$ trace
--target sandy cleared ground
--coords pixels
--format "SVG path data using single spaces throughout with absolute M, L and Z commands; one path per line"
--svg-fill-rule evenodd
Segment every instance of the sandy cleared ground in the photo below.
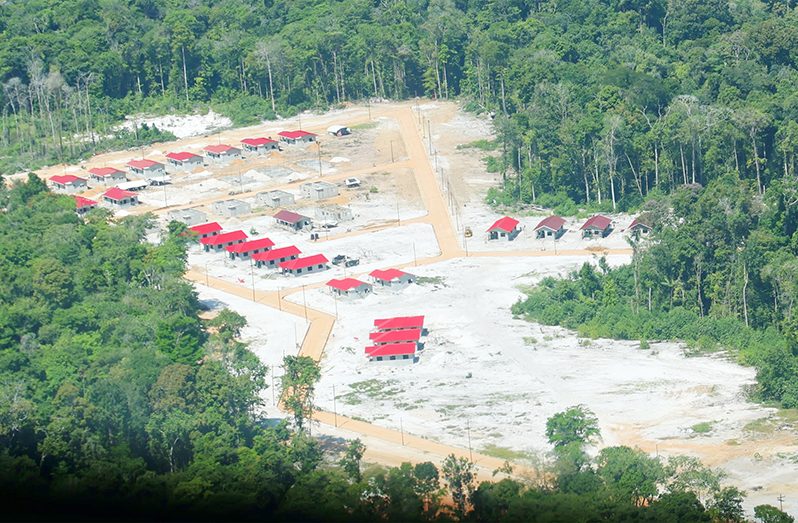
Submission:
M 273 226 L 273 210 L 253 207 L 251 214 L 234 219 L 215 216 L 225 229 L 255 230 L 280 246 L 295 244 L 306 254 L 347 254 L 360 257 L 361 264 L 347 272 L 342 268 L 291 279 L 266 270 L 251 271 L 248 262 L 230 262 L 223 253 L 190 253 L 191 277 L 205 301 L 238 310 L 251 321 L 243 336 L 269 366 L 278 365 L 284 348 L 292 350 L 301 334 L 301 353 L 323 358 L 317 402 L 321 408 L 350 417 L 341 428 L 332 413 L 320 412 L 318 431 L 334 437 L 362 437 L 371 448 L 368 459 L 393 465 L 402 459 L 439 459 L 450 451 L 467 455 L 469 446 L 484 473 L 505 459 L 530 464 L 547 453 L 543 427 L 548 416 L 570 405 L 584 403 L 600 417 L 604 445 L 626 444 L 664 455 L 690 454 L 729 472 L 729 481 L 748 491 L 747 508 L 760 503 L 777 504 L 778 493 L 786 494 L 785 509 L 798 512 L 798 446 L 794 429 L 773 410 L 746 401 L 745 390 L 754 380 L 753 370 L 736 365 L 720 355 L 687 358 L 674 344 L 656 344 L 648 351 L 640 350 L 637 343 L 579 339 L 575 334 L 512 318 L 510 306 L 523 295 L 520 289 L 549 274 L 563 274 L 586 261 L 597 261 L 588 248 L 612 249 L 611 264 L 629 261 L 624 231 L 633 217 L 615 215 L 616 229 L 607 239 L 587 242 L 578 238 L 578 221 L 569 222 L 569 232 L 556 244 L 533 240 L 531 230 L 541 217 L 517 216 L 526 228 L 514 243 L 484 241 L 484 230 L 500 216 L 484 204 L 486 188 L 498 182 L 497 175 L 485 173 L 481 151 L 456 146 L 490 136 L 490 122 L 460 112 L 454 103 L 373 104 L 370 119 L 366 107 L 353 107 L 321 115 L 302 114 L 302 128 L 322 133 L 331 123 L 351 124 L 355 134 L 343 139 L 322 136 L 321 158 L 322 178 L 339 184 L 349 175 L 361 178 L 362 186 L 321 204 L 300 199 L 291 208 L 312 216 L 319 205 L 349 205 L 356 219 L 327 232 L 316 242 Z M 162 189 L 147 190 L 141 195 L 146 204 L 128 212 L 154 211 L 162 216 L 170 209 L 194 205 L 210 212 L 210 203 L 233 196 L 253 203 L 256 192 L 279 187 L 300 196 L 300 181 L 319 178 L 319 149 L 310 145 L 176 175 L 172 186 Z M 369 364 L 362 355 L 371 325 L 376 316 L 425 314 L 429 332 L 418 362 L 411 365 Z M 361 276 L 372 269 L 399 266 L 422 277 L 421 283 L 397 292 L 379 290 L 363 300 L 332 299 L 322 284 L 332 277 Z M 183 140 L 177 144 L 157 144 L 145 151 L 121 151 L 93 159 L 83 167 L 124 164 L 130 158 L 151 155 L 155 159 L 169 150 L 197 150 L 209 143 L 234 143 L 246 136 L 267 136 L 300 126 L 299 119 Z M 51 176 L 74 168 L 59 166 L 45 172 Z M 474 237 L 464 240 L 464 227 L 472 228 Z M 694 426 L 707 423 L 708 432 L 695 431 Z M 432 130 L 432 147 L 427 140 L 427 128 Z

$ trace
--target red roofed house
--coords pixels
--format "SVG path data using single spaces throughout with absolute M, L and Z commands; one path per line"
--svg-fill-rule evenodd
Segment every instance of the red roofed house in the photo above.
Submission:
M 76 209 L 77 215 L 82 215 L 94 209 L 98 206 L 98 202 L 90 199 L 79 196 L 75 196 Z
M 306 131 L 298 130 L 293 131 L 282 131 L 278 133 L 281 141 L 288 144 L 309 143 L 315 142 L 317 135 Z
M 582 237 L 585 238 L 606 237 L 612 230 L 612 223 L 611 219 L 601 215 L 594 215 L 585 222 L 581 227 L 582 233 Z
M 222 230 L 221 225 L 216 222 L 212 222 L 193 226 L 188 229 L 198 235 L 200 240 L 204 239 L 209 237 L 218 235 Z
M 286 210 L 282 210 L 274 215 L 277 224 L 295 231 L 301 230 L 311 224 L 311 219 L 305 216 Z
M 374 345 L 382 345 L 390 343 L 397 343 L 418 342 L 423 334 L 422 329 L 405 329 L 401 330 L 397 330 L 378 332 L 373 332 L 368 335 Z
M 279 149 L 279 143 L 271 138 L 266 138 L 261 137 L 257 138 L 246 138 L 240 141 L 244 149 L 249 152 L 262 153 Z
M 636 238 L 638 238 L 642 235 L 648 235 L 652 230 L 650 226 L 640 221 L 639 218 L 635 218 L 628 228 L 629 233 Z
M 203 245 L 206 252 L 213 251 L 218 252 L 225 249 L 230 246 L 244 242 L 247 238 L 247 234 L 240 230 L 229 232 L 206 237 L 199 241 Z
M 270 268 L 277 266 L 284 262 L 297 259 L 301 252 L 296 246 L 288 246 L 254 254 L 252 255 L 252 259 L 255 261 L 258 268 L 264 265 Z
M 205 147 L 204 150 L 208 158 L 218 161 L 230 160 L 241 156 L 241 149 L 236 148 L 225 144 L 219 144 L 217 145 L 210 145 Z
M 329 260 L 323 255 L 318 254 L 302 258 L 298 258 L 284 262 L 279 265 L 285 274 L 299 275 L 304 273 L 319 272 L 329 269 Z
M 232 260 L 241 259 L 246 259 L 255 254 L 268 251 L 274 246 L 274 242 L 268 238 L 261 238 L 249 241 L 229 246 L 226 249 Z
M 71 175 L 54 175 L 49 180 L 54 189 L 61 190 L 69 192 L 73 192 L 85 189 L 87 188 L 87 183 L 86 179 Z
M 126 175 L 123 171 L 110 167 L 100 167 L 98 168 L 93 168 L 89 170 L 91 180 L 107 185 L 119 182 L 123 182 L 127 181 Z
M 167 162 L 174 167 L 181 169 L 191 169 L 195 167 L 203 165 L 203 160 L 202 156 L 189 152 L 184 151 L 182 152 L 171 152 L 166 155 Z
M 404 286 L 413 283 L 416 278 L 414 275 L 404 272 L 400 270 L 391 268 L 386 270 L 374 270 L 369 275 L 374 281 L 376 283 L 382 286 L 393 286 L 391 287 Z
M 536 226 L 534 230 L 537 239 L 543 239 L 549 237 L 557 239 L 565 233 L 565 220 L 559 216 L 553 215 L 545 218 Z
M 407 343 L 393 343 L 376 346 L 366 347 L 365 352 L 370 361 L 409 361 L 411 362 L 415 360 L 416 346 L 415 342 Z
M 118 206 L 123 206 L 136 205 L 139 203 L 137 194 L 133 192 L 128 191 L 115 187 L 108 190 L 102 195 L 103 201 Z
M 399 317 L 384 319 L 378 319 L 374 320 L 374 326 L 377 331 L 386 331 L 408 329 L 422 329 L 424 322 L 424 316 L 411 316 L 407 317 Z
M 511 242 L 520 232 L 519 224 L 518 220 L 505 216 L 494 223 L 487 231 L 489 240 L 502 239 L 506 239 Z
M 126 165 L 128 166 L 130 174 L 148 178 L 165 176 L 165 168 L 164 164 L 152 160 L 144 159 L 139 160 L 131 160 Z
M 369 284 L 353 278 L 346 278 L 344 279 L 333 279 L 327 282 L 327 286 L 331 288 L 331 292 L 340 296 L 361 297 L 365 296 L 372 292 L 372 286 Z

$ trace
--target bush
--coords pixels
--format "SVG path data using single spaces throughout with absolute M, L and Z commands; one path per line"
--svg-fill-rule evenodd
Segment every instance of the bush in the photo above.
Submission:
M 257 124 L 264 120 L 272 120 L 277 117 L 271 108 L 271 102 L 267 99 L 251 95 L 239 96 L 228 100 L 220 101 L 218 96 L 211 105 L 214 110 L 230 118 L 235 126 L 252 125 Z

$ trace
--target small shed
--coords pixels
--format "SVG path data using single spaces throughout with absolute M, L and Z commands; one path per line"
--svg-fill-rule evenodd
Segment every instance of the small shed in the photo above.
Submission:
M 408 343 L 396 343 L 366 347 L 365 351 L 369 361 L 393 361 L 412 362 L 415 360 L 416 348 L 416 343 L 412 342 Z
M 204 148 L 207 157 L 215 161 L 226 161 L 241 157 L 241 149 L 225 144 L 219 144 L 217 145 L 209 145 Z
M 109 185 L 114 184 L 119 182 L 123 182 L 127 180 L 125 173 L 122 171 L 112 167 L 99 167 L 97 168 L 93 168 L 89 170 L 90 178 L 92 181 Z
M 200 240 L 213 236 L 215 236 L 221 233 L 222 229 L 221 225 L 216 222 L 210 222 L 197 225 L 190 226 L 189 230 L 196 234 Z
M 129 170 L 130 174 L 147 178 L 162 176 L 166 175 L 164 164 L 148 159 L 143 159 L 139 160 L 131 160 L 126 164 Z
M 416 281 L 416 277 L 413 275 L 394 268 L 384 270 L 374 270 L 369 275 L 373 280 L 377 284 L 384 287 L 399 287 L 409 285 Z
M 318 139 L 316 134 L 301 130 L 295 130 L 293 131 L 282 131 L 278 133 L 280 141 L 290 145 L 315 142 Z
M 279 143 L 271 138 L 257 137 L 259 138 L 246 138 L 241 141 L 242 146 L 245 151 L 260 154 L 275 150 L 279 150 Z
M 84 190 L 88 187 L 87 180 L 73 175 L 54 175 L 49 180 L 54 189 L 69 192 L 75 192 Z
M 259 238 L 259 239 L 247 241 L 245 242 L 229 246 L 226 249 L 232 260 L 240 259 L 241 260 L 248 259 L 255 254 L 268 251 L 274 246 L 274 242 L 268 238 Z
M 257 201 L 262 204 L 272 208 L 283 207 L 295 204 L 294 195 L 286 191 L 280 190 L 273 190 L 264 192 L 257 193 L 256 198 Z
M 102 195 L 103 201 L 112 205 L 120 207 L 136 205 L 139 203 L 137 194 L 133 192 L 128 191 L 115 187 L 108 190 Z
M 214 202 L 211 207 L 212 207 L 213 212 L 219 215 L 227 217 L 234 217 L 250 213 L 251 209 L 250 204 L 242 200 L 230 199 L 231 200 L 226 200 Z
M 350 221 L 354 219 L 353 213 L 350 208 L 336 205 L 318 208 L 317 208 L 315 213 L 318 220 L 329 222 L 339 222 Z
M 335 197 L 340 193 L 337 185 L 323 181 L 318 181 L 316 182 L 310 182 L 301 185 L 301 189 L 304 196 L 312 200 L 320 200 Z
M 608 236 L 612 230 L 612 221 L 610 218 L 600 215 L 594 215 L 583 224 L 581 228 L 583 238 L 600 238 Z
M 229 232 L 213 235 L 201 239 L 200 242 L 203 245 L 206 252 L 218 252 L 223 250 L 232 245 L 242 243 L 247 240 L 247 235 L 241 230 L 237 230 Z
M 638 238 L 642 236 L 647 236 L 653 230 L 650 226 L 643 222 L 637 216 L 632 222 L 628 228 L 629 233 L 634 237 Z
M 177 169 L 191 169 L 203 165 L 203 160 L 202 156 L 189 152 L 171 152 L 166 155 L 167 162 Z
M 75 196 L 76 211 L 78 215 L 83 215 L 94 209 L 98 207 L 98 202 L 90 199 L 79 196 Z
M 299 231 L 306 227 L 310 226 L 312 222 L 310 218 L 291 211 L 282 210 L 277 213 L 274 217 L 278 225 L 285 227 L 293 231 Z
M 343 279 L 333 279 L 327 282 L 326 284 L 334 295 L 350 297 L 364 297 L 372 292 L 372 285 L 362 281 L 352 278 L 345 278 Z
M 376 331 L 380 332 L 396 330 L 415 329 L 423 329 L 424 323 L 424 316 L 407 316 L 403 317 L 397 317 L 382 319 L 375 319 L 373 323 Z
M 256 262 L 256 266 L 259 268 L 263 266 L 270 268 L 278 266 L 284 262 L 297 259 L 301 251 L 295 246 L 290 246 L 273 249 L 258 253 L 252 255 L 252 259 Z
M 299 275 L 308 273 L 319 272 L 329 269 L 329 261 L 323 254 L 318 254 L 305 257 L 299 258 L 281 263 L 279 266 L 282 270 L 284 274 Z
M 551 238 L 558 239 L 565 233 L 565 220 L 559 216 L 553 215 L 545 218 L 537 224 L 534 230 L 537 239 Z
M 503 239 L 509 241 L 514 240 L 520 232 L 519 221 L 510 217 L 506 216 L 496 221 L 491 227 L 487 229 L 488 237 L 489 240 Z
M 207 220 L 207 214 L 204 212 L 196 208 L 188 208 L 184 209 L 172 210 L 167 213 L 167 217 L 169 221 L 177 221 L 183 223 L 187 226 L 191 227 L 200 224 L 204 224 Z
M 350 135 L 351 131 L 348 127 L 340 125 L 333 125 L 327 128 L 328 134 L 339 137 L 341 136 Z

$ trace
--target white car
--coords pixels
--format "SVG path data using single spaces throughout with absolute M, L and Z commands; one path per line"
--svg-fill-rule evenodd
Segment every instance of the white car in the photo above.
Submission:
M 359 179 L 354 177 L 350 177 L 350 178 L 345 179 L 345 184 L 347 188 L 352 188 L 361 186 L 360 185 L 360 181 Z

